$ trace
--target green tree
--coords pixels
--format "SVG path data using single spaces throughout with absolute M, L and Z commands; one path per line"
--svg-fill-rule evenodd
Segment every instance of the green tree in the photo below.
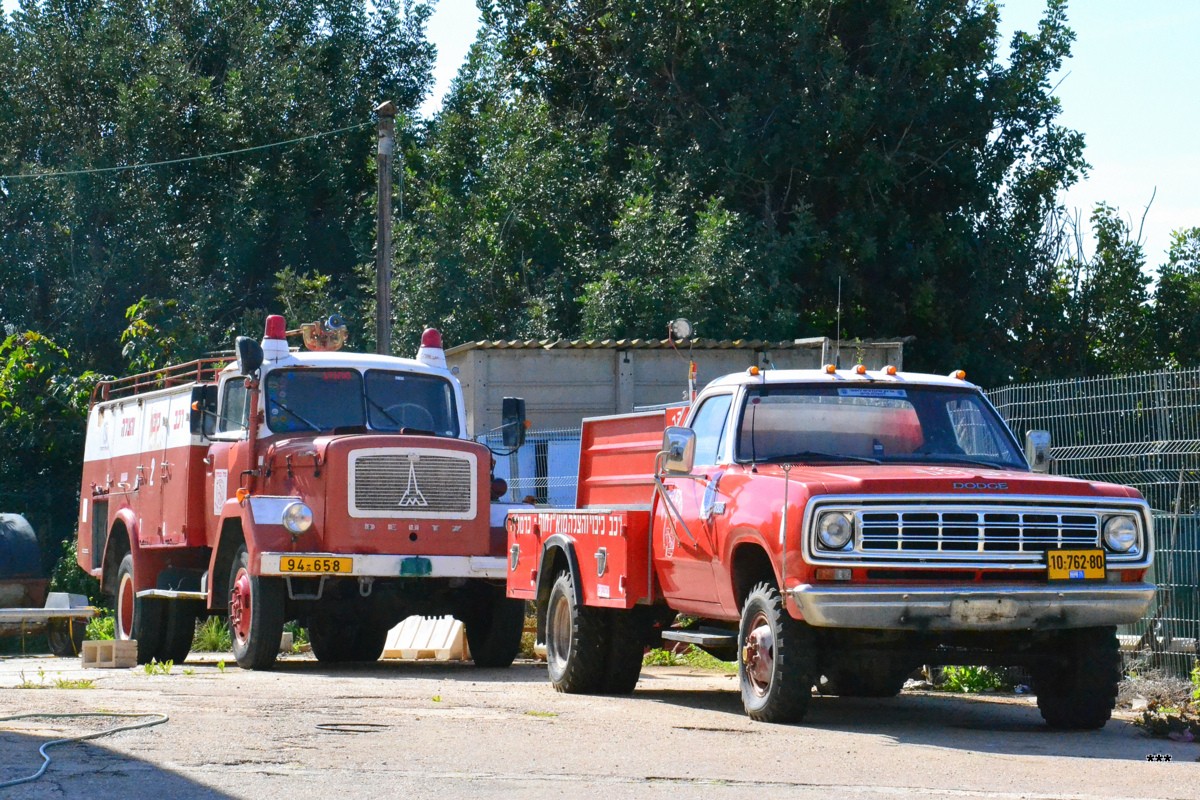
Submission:
M 1200 367 L 1200 227 L 1176 231 L 1172 234 L 1167 263 L 1160 268 L 1154 298 L 1153 315 L 1158 355 L 1173 367 Z
M 1042 229 L 1060 191 L 1084 169 L 1082 136 L 1055 123 L 1060 109 L 1049 84 L 1073 41 L 1062 0 L 1051 0 L 1036 31 L 1016 35 L 1001 60 L 997 5 L 969 0 L 603 0 L 492 0 L 481 4 L 486 27 L 442 114 L 431 126 L 411 203 L 413 227 L 405 232 L 407 257 L 422 269 L 411 287 L 400 285 L 401 303 L 436 316 L 461 315 L 461 294 L 476 290 L 504 313 L 470 311 L 472 336 L 496 336 L 536 329 L 552 335 L 649 335 L 681 312 L 705 319 L 703 335 L 788 337 L 832 333 L 839 281 L 844 295 L 843 330 L 859 336 L 916 335 L 912 366 L 964 366 L 985 383 L 1004 380 L 1022 369 L 1007 347 L 1027 329 L 1045 328 L 1042 290 L 1054 267 Z

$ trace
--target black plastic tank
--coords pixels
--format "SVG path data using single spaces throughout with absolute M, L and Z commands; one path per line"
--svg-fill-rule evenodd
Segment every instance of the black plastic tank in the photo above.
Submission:
M 36 579 L 42 577 L 39 543 L 34 530 L 22 515 L 10 513 L 0 513 L 0 580 L 15 579 Z

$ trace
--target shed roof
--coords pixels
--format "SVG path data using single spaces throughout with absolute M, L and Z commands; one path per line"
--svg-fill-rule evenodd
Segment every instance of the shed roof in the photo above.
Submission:
M 606 350 L 645 349 L 662 349 L 671 348 L 699 350 L 746 350 L 751 351 L 797 349 L 815 349 L 833 341 L 825 337 L 808 338 L 779 341 L 752 339 L 725 340 L 701 339 L 673 343 L 668 339 L 602 339 L 483 340 L 463 343 L 447 349 L 446 356 L 479 349 L 511 349 L 534 350 L 577 349 Z M 843 340 L 843 346 L 899 346 L 904 344 L 909 338 L 878 340 Z

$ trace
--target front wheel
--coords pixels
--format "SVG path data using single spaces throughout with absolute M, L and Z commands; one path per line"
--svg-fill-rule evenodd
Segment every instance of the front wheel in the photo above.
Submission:
M 119 640 L 137 640 L 137 662 L 142 665 L 159 658 L 165 624 L 165 609 L 161 600 L 147 597 L 141 598 L 137 597 L 132 553 L 126 553 L 118 568 L 117 582 L 114 637 Z
M 1041 714 L 1050 728 L 1087 730 L 1102 728 L 1108 720 L 1115 705 L 1121 674 L 1119 644 L 1114 626 L 1064 631 L 1055 642 L 1061 660 L 1040 664 L 1031 669 L 1032 685 Z
M 771 584 L 759 583 L 749 593 L 744 604 L 739 629 L 739 653 L 738 674 L 744 708 L 747 715 L 754 720 L 775 723 L 801 722 L 807 710 L 816 673 L 814 638 L 805 624 L 791 618 L 777 589 Z
M 249 569 L 249 556 L 246 547 L 242 544 L 232 562 L 229 582 L 230 596 L 228 607 L 228 620 L 234 655 L 239 666 L 245 669 L 266 670 L 274 666 L 280 645 L 284 621 L 285 597 L 282 579 L 252 575 Z
M 609 636 L 608 626 L 600 610 L 583 606 L 577 602 L 573 580 L 569 572 L 562 572 L 556 579 L 549 594 L 546 622 L 546 644 L 548 673 L 552 684 L 557 691 L 575 694 L 588 694 L 603 691 Z

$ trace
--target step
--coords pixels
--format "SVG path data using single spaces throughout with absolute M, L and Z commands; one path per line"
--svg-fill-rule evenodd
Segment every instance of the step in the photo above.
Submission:
M 678 630 L 672 629 L 667 629 L 662 632 L 663 640 L 683 642 L 706 648 L 711 647 L 715 648 L 736 647 L 737 643 L 737 637 L 735 633 L 713 629 Z

